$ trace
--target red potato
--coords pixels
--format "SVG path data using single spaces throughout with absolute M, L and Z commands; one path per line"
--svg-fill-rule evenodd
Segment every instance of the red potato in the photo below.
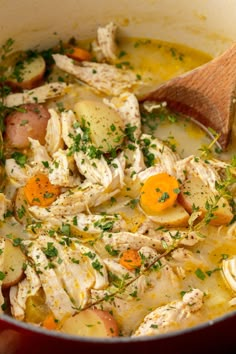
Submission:
M 210 204 L 214 204 L 215 198 L 213 193 L 208 186 L 204 184 L 202 180 L 197 177 L 193 176 L 188 180 L 181 186 L 181 192 L 178 197 L 178 201 L 184 207 L 187 212 L 191 214 L 196 206 L 201 211 L 203 216 L 207 213 L 206 204 L 207 200 Z M 225 198 L 220 198 L 220 199 L 217 205 L 218 206 L 214 213 L 214 218 L 211 219 L 210 224 L 213 225 L 220 225 L 227 224 L 233 219 L 233 214 L 230 206 L 228 202 Z
M 12 242 L 8 239 L 5 240 L 4 258 L 4 262 L 3 269 L 5 276 L 2 284 L 3 288 L 8 288 L 16 284 L 22 279 L 24 275 L 23 266 L 26 260 L 26 258 L 19 247 L 18 246 L 14 246 Z
M 67 319 L 63 324 L 61 331 L 65 333 L 82 336 L 101 337 L 113 337 L 118 336 L 119 332 L 117 323 L 113 317 L 109 312 L 97 309 L 87 309 Z
M 45 140 L 46 130 L 48 122 L 50 115 L 47 109 L 43 105 L 37 104 L 26 104 L 19 107 L 24 111 L 15 111 L 10 114 L 6 117 L 5 124 L 6 128 L 5 133 L 5 140 L 8 145 L 12 147 L 21 149 L 29 147 L 29 142 L 28 137 L 38 140 L 41 144 L 45 145 Z
M 25 58 L 25 59 L 19 61 L 21 65 L 17 67 L 17 64 L 12 66 L 12 69 L 6 81 L 7 84 L 12 87 L 13 90 L 17 90 L 21 89 L 26 90 L 26 89 L 30 90 L 40 85 L 43 79 L 45 72 L 46 68 L 46 64 L 42 56 L 37 56 L 30 59 Z

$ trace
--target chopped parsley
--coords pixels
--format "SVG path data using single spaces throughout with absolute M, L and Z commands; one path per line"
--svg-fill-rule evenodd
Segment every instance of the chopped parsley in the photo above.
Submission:
M 16 151 L 15 152 L 11 154 L 11 156 L 19 166 L 24 167 L 27 161 L 27 156 L 20 152 Z
M 44 254 L 48 257 L 46 258 L 50 258 L 58 256 L 58 251 L 54 245 L 53 242 L 49 242 L 48 241 L 47 246 L 48 247 L 44 248 L 43 249 Z

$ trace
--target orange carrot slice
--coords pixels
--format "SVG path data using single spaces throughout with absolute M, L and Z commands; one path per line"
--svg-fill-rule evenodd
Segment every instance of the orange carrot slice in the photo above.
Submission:
M 42 325 L 44 325 L 42 326 L 49 330 L 56 330 L 57 328 L 57 324 L 53 315 L 48 315 L 44 320 Z
M 130 249 L 123 252 L 121 257 L 119 261 L 120 264 L 129 270 L 133 270 L 140 267 L 142 263 L 141 258 L 137 250 L 131 249 Z
M 149 215 L 155 215 L 168 208 L 174 205 L 178 195 L 179 191 L 179 184 L 176 178 L 166 173 L 162 173 L 149 177 L 145 182 L 141 189 L 140 200 L 140 204 L 143 210 Z
M 25 197 L 30 205 L 35 205 L 43 207 L 46 207 L 52 204 L 52 202 L 56 200 L 56 199 L 60 193 L 60 188 L 57 186 L 51 184 L 50 181 L 47 176 L 41 173 L 39 173 L 29 179 L 26 184 L 24 188 Z
M 89 61 L 93 58 L 92 57 L 91 53 L 84 49 L 77 47 L 71 47 L 66 55 L 71 58 L 78 61 Z

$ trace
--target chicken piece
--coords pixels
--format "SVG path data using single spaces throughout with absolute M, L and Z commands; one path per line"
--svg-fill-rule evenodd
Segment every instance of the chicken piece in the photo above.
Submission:
M 6 194 L 0 193 L 0 220 L 4 220 L 4 219 L 6 212 L 12 208 L 11 200 L 7 199 L 5 195 Z
M 3 270 L 4 264 L 4 253 L 5 243 L 5 239 L 2 237 L 0 237 L 0 273 L 3 274 L 4 268 Z M 2 305 L 3 305 L 5 301 L 2 292 L 2 280 L 4 279 L 1 279 L 0 282 L 0 316 L 3 312 Z
M 141 117 L 139 107 L 139 103 L 135 95 L 131 93 L 127 92 L 123 92 L 119 97 L 115 97 L 111 100 L 106 99 L 102 100 L 109 106 L 116 110 L 120 115 L 123 120 L 125 126 L 130 125 L 128 126 L 135 127 L 135 129 L 133 133 L 133 137 L 135 140 L 139 139 L 139 138 L 141 134 Z
M 126 279 L 128 283 L 130 280 L 135 278 L 135 274 L 120 264 L 116 261 L 110 258 L 108 258 L 103 260 L 109 272 L 121 279 Z
M 26 268 L 24 272 L 25 272 L 26 278 L 16 285 L 10 288 L 10 296 L 11 312 L 14 317 L 19 320 L 23 320 L 25 316 L 26 304 L 27 299 L 31 296 L 33 296 L 37 293 L 41 286 L 41 283 L 39 278 L 37 274 L 31 265 L 28 263 Z
M 230 288 L 235 292 L 236 292 L 236 256 L 233 257 L 228 259 L 223 260 L 222 263 L 222 270 L 223 276 Z
M 91 272 L 95 278 L 95 282 L 93 285 L 93 289 L 97 289 L 97 290 L 106 288 L 108 285 L 108 277 L 107 270 L 105 264 L 99 255 L 89 248 L 83 245 L 79 245 L 78 243 L 74 243 L 75 248 L 80 251 L 83 256 L 83 257 L 87 258 L 87 263 L 86 261 L 87 266 L 87 270 Z
M 204 162 L 204 161 L 199 158 L 192 155 L 182 160 L 178 160 L 176 163 L 177 178 L 181 180 L 182 182 L 187 178 L 188 174 L 192 175 L 196 175 L 202 180 L 205 185 L 209 186 L 212 191 L 216 193 L 215 184 L 215 183 L 220 181 L 220 177 L 219 175 L 213 166 L 209 163 Z
M 114 66 L 107 64 L 103 63 L 87 62 L 83 62 L 79 65 L 74 64 L 73 60 L 64 55 L 58 54 L 54 54 L 53 57 L 57 66 L 61 69 L 74 76 L 81 80 L 100 92 L 104 93 L 108 95 L 112 95 L 116 96 L 120 94 L 130 88 L 139 83 L 135 74 L 135 73 L 129 70 L 119 69 Z
M 80 213 L 88 210 L 89 208 L 97 206 L 108 200 L 119 192 L 118 189 L 108 193 L 103 187 L 96 184 L 81 184 L 79 190 L 78 188 L 72 189 L 60 195 L 55 202 L 52 203 L 50 207 L 44 208 L 36 206 L 30 206 L 29 210 L 35 217 L 41 220 L 45 220 L 53 216 L 58 217 L 63 216 L 76 215 Z
M 148 335 L 149 336 L 167 332 L 181 328 L 181 326 L 187 322 L 191 322 L 193 316 L 195 312 L 199 311 L 203 305 L 203 292 L 198 289 L 194 289 L 188 293 L 184 295 L 182 300 L 172 302 L 164 306 L 159 307 L 155 310 L 150 313 L 145 317 L 143 321 L 134 333 L 133 337 Z
M 142 134 L 141 139 L 141 144 L 143 145 L 145 149 L 148 149 L 149 154 L 153 154 L 154 158 L 154 165 L 160 166 L 160 171 L 157 173 L 161 172 L 165 172 L 169 174 L 169 175 L 176 176 L 176 164 L 179 159 L 179 158 L 178 154 L 173 152 L 169 147 L 161 142 L 158 138 L 154 138 L 147 134 Z
M 71 301 L 68 295 L 64 289 L 61 282 L 58 278 L 56 273 L 54 269 L 50 267 L 49 263 L 51 262 L 41 248 L 36 242 L 28 241 L 23 241 L 24 246 L 26 246 L 27 250 L 27 255 L 35 265 L 36 272 L 38 273 L 40 280 L 42 286 L 45 294 L 46 299 L 46 303 L 52 312 L 55 318 L 61 321 L 65 316 L 69 316 L 75 314 L 75 310 Z M 51 247 L 53 255 L 58 253 Z M 50 247 L 50 245 L 47 246 Z
M 33 103 L 37 102 L 38 103 L 43 103 L 47 100 L 61 96 L 66 94 L 67 90 L 70 86 L 65 83 L 62 83 L 57 82 L 53 83 L 47 84 L 44 85 L 31 90 L 26 90 L 22 93 L 18 93 L 10 94 L 3 99 L 3 104 L 8 107 L 20 106 L 20 105 Z
M 150 101 L 146 100 L 145 102 L 144 100 L 143 107 L 147 112 L 152 113 L 154 110 L 166 107 L 167 106 L 167 102 L 163 101 L 165 102 L 158 103 L 155 101 Z
M 81 184 L 81 180 L 75 165 L 74 160 L 72 156 L 68 156 L 68 151 L 59 149 L 58 151 L 54 153 L 52 157 L 54 159 L 53 160 L 50 164 L 50 171 L 48 175 L 49 179 L 52 184 L 57 185 L 63 187 L 75 187 L 80 185 Z
M 142 260 L 142 264 L 140 270 L 141 272 L 146 270 L 147 269 L 153 264 L 157 261 L 158 257 L 158 254 L 156 250 L 152 248 L 147 246 L 144 246 L 140 248 L 138 252 Z
M 112 180 L 109 186 L 108 185 L 108 190 L 111 191 L 118 189 L 122 189 L 124 185 L 124 173 L 126 161 L 126 157 L 124 153 L 125 152 L 121 152 L 116 158 L 111 161 L 110 167 L 112 175 Z
M 6 159 L 5 164 L 5 171 L 8 178 L 13 180 L 17 183 L 17 187 L 20 187 L 25 185 L 30 176 L 29 171 L 29 165 L 28 167 L 26 166 L 22 167 L 18 164 L 16 163 L 15 159 L 11 158 L 10 159 Z
M 103 215 L 85 214 L 81 213 L 77 215 L 76 216 L 76 217 L 71 218 L 67 218 L 68 221 L 72 223 L 72 218 L 74 222 L 73 226 L 77 228 L 78 230 L 90 233 L 101 233 L 102 230 L 110 230 L 114 232 L 127 229 L 126 228 L 126 223 L 120 215 Z
M 57 251 L 58 256 L 61 261 L 57 262 L 56 260 L 54 269 L 57 277 L 61 284 L 61 285 L 66 291 L 72 301 L 77 308 L 84 308 L 87 303 L 89 299 L 89 290 L 93 287 L 96 278 L 89 268 L 87 264 L 87 259 L 79 252 L 65 245 L 61 245 L 61 240 L 58 242 L 51 238 L 45 235 L 41 235 L 37 240 L 37 244 L 39 244 L 42 249 L 47 249 L 48 245 L 52 245 L 49 247 L 54 247 Z
M 125 168 L 125 173 L 126 177 L 132 178 L 134 181 L 137 177 L 137 174 L 139 174 L 139 177 L 142 171 L 145 172 L 146 168 L 144 161 L 144 157 L 141 149 L 139 145 L 135 144 L 131 144 L 134 146 L 134 150 L 129 150 L 131 149 L 127 148 L 124 150 L 124 153 L 127 158 L 128 164 L 126 170 Z
M 81 129 L 78 125 L 78 122 L 74 113 L 72 110 L 67 110 L 69 111 L 63 111 L 61 114 L 62 135 L 62 137 L 64 141 L 68 148 L 69 148 L 74 145 L 74 141 L 73 137 L 80 136 L 78 135 L 82 136 L 83 135 L 83 131 Z
M 50 117 L 50 118 L 47 125 L 46 134 L 45 138 L 46 144 L 45 146 L 48 152 L 51 156 L 59 149 L 63 149 L 64 145 L 64 143 L 62 137 L 62 133 L 61 120 L 60 116 L 56 111 L 55 109 L 49 109 Z
M 102 239 L 105 244 L 108 245 L 112 246 L 113 248 L 122 252 L 130 248 L 138 250 L 142 247 L 147 246 L 155 249 L 158 251 L 163 251 L 163 249 L 161 241 L 156 239 L 151 239 L 150 237 L 142 235 L 137 233 L 123 232 L 112 233 L 104 232 L 102 235 Z
M 117 59 L 116 52 L 117 54 L 116 35 L 117 29 L 117 25 L 112 22 L 109 23 L 109 24 L 104 27 L 98 27 L 97 34 L 97 38 L 92 44 L 92 48 L 98 61 L 100 62 L 104 60 L 109 62 L 113 62 Z
M 30 148 L 32 152 L 32 155 L 29 161 L 30 165 L 33 166 L 39 166 L 39 170 L 36 172 L 42 172 L 43 166 L 42 162 L 51 162 L 51 159 L 47 152 L 46 147 L 40 144 L 39 141 L 31 138 L 29 138 L 30 144 Z
M 79 171 L 87 180 L 89 183 L 93 184 L 97 184 L 101 185 L 106 188 L 111 184 L 112 180 L 112 174 L 107 162 L 103 156 L 100 157 L 102 158 L 90 158 L 87 153 L 82 152 L 84 151 L 74 152 L 74 158 Z
M 152 166 L 143 170 L 138 173 L 138 177 L 140 181 L 141 182 L 143 183 L 144 182 L 150 177 L 163 172 L 163 165 L 161 164 L 157 164 L 159 165 Z
M 117 215 L 103 215 L 91 214 L 79 213 L 78 215 L 72 216 L 62 217 L 64 216 L 58 218 L 54 217 L 49 217 L 46 222 L 42 226 L 43 230 L 49 230 L 53 228 L 57 228 L 57 229 L 62 227 L 62 225 L 70 224 L 71 230 L 83 235 L 87 233 L 89 238 L 91 234 L 99 235 L 103 230 L 108 230 L 113 232 L 122 231 L 126 231 L 127 227 L 125 220 L 121 216 Z
M 144 222 L 142 223 L 137 232 L 140 234 L 142 234 L 146 235 L 152 239 L 156 239 L 160 240 L 163 244 L 163 246 L 166 245 L 166 247 L 173 246 L 173 242 L 177 245 L 193 246 L 194 245 L 198 242 L 204 239 L 200 237 L 197 232 L 193 231 L 185 230 L 165 229 L 161 229 L 157 230 L 157 225 L 150 218 L 146 218 Z

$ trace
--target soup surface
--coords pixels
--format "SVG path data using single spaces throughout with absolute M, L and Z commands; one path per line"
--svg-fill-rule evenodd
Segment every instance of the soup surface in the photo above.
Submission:
M 118 38 L 116 25 L 111 23 L 97 31 L 97 38 L 86 42 L 74 38 L 39 53 L 33 49 L 26 52 L 14 52 L 14 42 L 11 38 L 1 47 L 1 101 L 0 110 L 3 136 L 2 149 L 0 208 L 0 294 L 1 312 L 20 320 L 49 329 L 77 335 L 101 337 L 154 335 L 192 326 L 212 319 L 234 310 L 236 303 L 236 265 L 235 222 L 236 168 L 234 127 L 230 145 L 224 153 L 217 143 L 217 134 L 212 138 L 188 118 L 170 111 L 164 102 L 139 102 L 139 98 L 162 82 L 205 63 L 211 59 L 205 54 L 183 46 L 151 39 Z

